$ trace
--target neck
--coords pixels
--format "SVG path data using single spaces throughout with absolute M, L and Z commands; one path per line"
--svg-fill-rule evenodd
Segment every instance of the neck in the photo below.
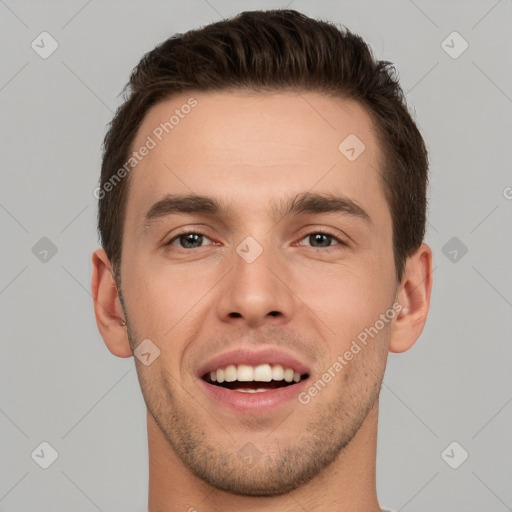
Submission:
M 284 495 L 267 497 L 258 497 L 234 495 L 214 488 L 191 473 L 174 451 L 148 411 L 147 415 L 149 460 L 149 493 L 148 512 L 200 512 L 208 510 L 238 510 L 242 512 L 262 512 L 270 509 L 276 512 L 283 512 L 297 509 L 312 512 L 351 512 L 356 509 L 360 512 L 380 512 L 376 491 L 375 477 L 378 413 L 378 400 L 365 419 L 361 427 L 351 441 L 341 452 L 336 460 L 310 482 L 290 493 Z

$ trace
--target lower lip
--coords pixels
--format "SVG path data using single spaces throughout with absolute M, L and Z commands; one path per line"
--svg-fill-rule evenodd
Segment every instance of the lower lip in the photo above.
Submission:
M 260 413 L 269 412 L 287 403 L 294 399 L 298 400 L 299 393 L 304 390 L 307 385 L 309 378 L 304 379 L 296 384 L 263 392 L 253 393 L 241 392 L 210 384 L 198 377 L 200 384 L 208 395 L 219 404 L 228 408 L 236 412 L 249 413 Z

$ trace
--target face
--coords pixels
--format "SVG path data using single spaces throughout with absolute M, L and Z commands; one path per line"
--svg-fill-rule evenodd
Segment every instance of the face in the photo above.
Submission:
M 145 117 L 132 147 L 139 148 L 151 139 L 156 143 L 131 173 L 124 232 L 120 285 L 131 344 L 136 347 L 146 339 L 159 355 L 149 366 L 136 359 L 139 381 L 148 410 L 174 452 L 192 473 L 219 489 L 246 495 L 273 495 L 292 491 L 329 466 L 351 441 L 378 398 L 386 361 L 392 325 L 389 313 L 397 294 L 392 242 L 392 223 L 379 170 L 383 156 L 370 118 L 357 103 L 310 93 L 224 93 L 185 94 L 157 104 Z M 167 133 L 161 127 L 178 108 L 179 113 Z

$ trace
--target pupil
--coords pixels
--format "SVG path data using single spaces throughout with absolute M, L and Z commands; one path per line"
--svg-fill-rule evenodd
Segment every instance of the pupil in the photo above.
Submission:
M 201 244 L 202 235 L 197 234 L 193 233 L 189 233 L 189 234 L 182 236 L 181 239 L 182 244 L 184 247 L 191 248 L 191 246 L 195 246 L 195 245 L 199 240 L 199 247 Z
M 322 246 L 325 247 L 330 246 L 330 235 L 323 234 L 319 233 L 316 234 L 310 235 L 310 244 L 311 242 L 314 246 L 314 243 L 319 243 L 321 247 Z

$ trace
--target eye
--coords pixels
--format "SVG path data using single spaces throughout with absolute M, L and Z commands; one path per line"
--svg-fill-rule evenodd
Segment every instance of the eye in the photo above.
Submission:
M 298 244 L 301 245 L 308 245 L 315 248 L 325 248 L 334 245 L 347 245 L 343 241 L 331 234 L 327 232 L 314 232 L 305 236 L 301 241 L 308 240 L 309 244 Z
M 174 237 L 165 244 L 171 246 L 176 246 L 181 249 L 192 249 L 200 247 L 207 244 L 202 243 L 205 241 L 211 241 L 208 237 L 200 233 L 196 232 L 187 232 L 178 235 Z

